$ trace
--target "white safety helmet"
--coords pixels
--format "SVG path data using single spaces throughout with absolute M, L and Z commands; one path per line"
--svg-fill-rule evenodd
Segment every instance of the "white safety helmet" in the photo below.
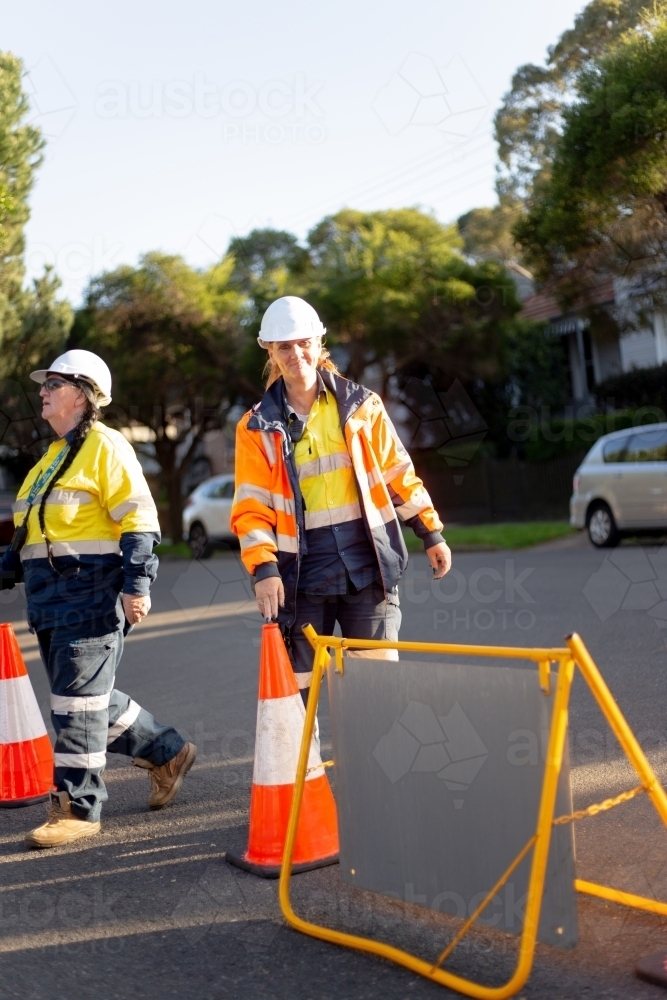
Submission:
M 97 405 L 106 406 L 111 402 L 111 374 L 107 365 L 99 356 L 86 350 L 74 349 L 67 352 L 58 357 L 48 369 L 33 371 L 29 377 L 36 382 L 43 383 L 49 374 L 60 374 L 84 380 L 92 384 L 97 392 Z
M 262 319 L 258 341 L 262 347 L 267 343 L 304 339 L 316 336 L 321 337 L 326 333 L 326 329 L 321 322 L 317 313 L 313 307 L 300 297 L 294 296 L 283 296 L 272 303 L 265 312 Z

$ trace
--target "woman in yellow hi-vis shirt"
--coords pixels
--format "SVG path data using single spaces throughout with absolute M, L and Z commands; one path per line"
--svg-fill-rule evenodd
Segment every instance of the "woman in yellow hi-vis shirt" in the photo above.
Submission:
M 51 715 L 56 734 L 54 792 L 48 822 L 27 834 L 27 845 L 40 848 L 55 847 L 99 832 L 101 807 L 107 796 L 102 776 L 108 751 L 134 757 L 134 763 L 148 770 L 152 785 L 149 807 L 160 808 L 173 799 L 197 752 L 173 727 L 162 726 L 127 695 L 114 688 L 114 678 L 122 653 L 124 635 L 150 611 L 150 585 L 155 578 L 158 560 L 152 551 L 160 536 L 156 509 L 134 451 L 122 435 L 99 422 L 100 408 L 111 403 L 111 374 L 103 360 L 90 352 L 74 349 L 56 359 L 48 370 L 33 372 L 31 377 L 41 384 L 42 414 L 58 437 L 26 478 L 16 498 L 14 540 L 2 559 L 0 585 L 5 590 L 24 580 L 30 628 L 36 633 L 51 687 Z
M 273 302 L 262 319 L 259 342 L 269 352 L 267 390 L 261 402 L 239 421 L 236 442 L 236 490 L 231 523 L 240 540 L 244 564 L 254 579 L 255 595 L 262 615 L 280 620 L 304 701 L 311 681 L 312 651 L 300 628 L 309 621 L 320 634 L 332 634 L 338 620 L 344 637 L 397 640 L 401 617 L 397 586 L 408 560 L 401 524 L 409 525 L 422 540 L 436 579 L 449 571 L 452 556 L 441 534 L 443 526 L 377 394 L 340 376 L 321 343 L 325 330 L 314 309 L 299 297 L 287 296 Z

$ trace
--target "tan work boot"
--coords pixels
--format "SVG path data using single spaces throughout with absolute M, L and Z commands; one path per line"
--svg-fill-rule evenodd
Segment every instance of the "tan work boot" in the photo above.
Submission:
M 92 836 L 100 832 L 101 822 L 91 822 L 78 819 L 72 814 L 71 805 L 68 793 L 63 791 L 54 794 L 46 823 L 29 832 L 25 837 L 25 843 L 31 848 L 47 848 L 61 846 L 82 838 Z
M 142 758 L 135 758 L 133 763 L 137 766 L 147 769 L 153 789 L 149 797 L 148 804 L 151 809 L 160 809 L 169 803 L 176 795 L 182 783 L 184 777 L 196 760 L 196 747 L 190 743 L 186 743 L 179 753 L 164 765 L 157 766 Z

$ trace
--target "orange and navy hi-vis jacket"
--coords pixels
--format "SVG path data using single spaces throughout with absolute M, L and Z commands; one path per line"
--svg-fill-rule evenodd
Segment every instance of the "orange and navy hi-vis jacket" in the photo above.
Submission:
M 288 435 L 283 398 L 283 383 L 281 377 L 268 388 L 261 402 L 243 416 L 238 425 L 236 437 L 236 489 L 230 524 L 240 541 L 243 562 L 248 572 L 258 579 L 279 573 L 285 588 L 285 605 L 279 619 L 288 627 L 294 620 L 300 561 L 307 552 L 304 509 L 292 444 Z M 364 523 L 374 547 L 385 592 L 393 591 L 406 568 L 408 558 L 400 523 L 412 528 L 427 548 L 441 541 L 443 526 L 405 448 L 401 442 L 379 396 L 368 389 L 320 367 L 319 372 L 326 386 L 335 396 L 357 486 Z

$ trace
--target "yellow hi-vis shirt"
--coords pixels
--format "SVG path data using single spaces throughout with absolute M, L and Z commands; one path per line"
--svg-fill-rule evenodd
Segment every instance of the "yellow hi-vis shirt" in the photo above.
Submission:
M 305 505 L 305 530 L 333 525 L 362 517 L 357 487 L 351 460 L 346 445 L 336 400 L 324 387 L 311 408 L 302 438 L 294 445 L 294 455 L 301 490 Z
M 298 588 L 316 595 L 345 594 L 348 588 L 346 573 L 358 590 L 379 579 L 379 568 L 375 552 L 366 532 L 355 475 L 345 438 L 335 396 L 321 383 L 321 390 L 309 413 L 302 438 L 294 446 L 294 457 L 304 505 L 307 552 L 301 564 Z

